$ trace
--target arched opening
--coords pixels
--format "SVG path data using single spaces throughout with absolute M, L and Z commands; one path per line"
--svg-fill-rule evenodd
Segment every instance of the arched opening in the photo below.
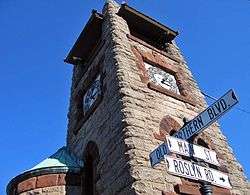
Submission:
M 95 142 L 91 141 L 87 144 L 84 154 L 84 164 L 82 184 L 82 195 L 98 195 L 97 189 L 96 188 L 96 184 L 99 178 L 97 172 L 97 167 L 99 160 L 99 151 L 97 146 Z
M 86 160 L 85 167 L 85 194 L 94 195 L 95 182 L 94 181 L 94 170 L 93 159 L 90 155 Z

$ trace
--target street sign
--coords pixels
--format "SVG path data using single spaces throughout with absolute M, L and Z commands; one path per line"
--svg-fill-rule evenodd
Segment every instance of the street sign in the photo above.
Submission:
M 192 144 L 188 142 L 174 137 L 168 136 L 167 135 L 166 140 L 167 145 L 170 152 L 171 153 L 175 153 L 189 157 L 192 157 L 200 159 L 208 163 L 213 164 L 218 166 L 219 164 L 217 157 L 216 152 L 214 151 L 198 145 Z
M 167 155 L 169 152 L 167 146 L 168 145 L 164 142 L 163 144 L 159 145 L 156 149 L 151 152 L 149 156 L 151 165 L 153 168 L 156 164 L 160 163 L 160 161 L 164 159 L 164 155 Z
M 194 135 L 199 133 L 202 131 L 218 119 L 235 105 L 239 102 L 233 90 L 231 89 L 224 95 L 214 103 L 197 116 L 189 122 L 173 135 L 175 137 L 186 140 L 190 138 Z
M 219 186 L 225 188 L 231 189 L 231 185 L 229 179 L 229 177 L 225 174 L 217 170 L 202 166 L 196 164 L 192 162 L 167 156 L 165 156 L 166 164 L 167 162 L 168 172 L 171 174 L 187 178 L 194 179 L 192 180 L 205 181 L 211 183 L 212 185 Z
M 192 144 L 184 140 L 169 136 L 166 136 L 166 141 L 153 151 L 150 155 L 150 159 L 151 165 L 152 167 L 157 164 L 161 162 L 160 161 L 164 159 L 164 155 L 167 155 L 171 153 L 176 153 L 185 156 L 190 157 L 194 157 L 202 160 L 208 163 L 213 164 L 218 166 L 219 164 L 215 151 L 207 149 L 207 148 Z

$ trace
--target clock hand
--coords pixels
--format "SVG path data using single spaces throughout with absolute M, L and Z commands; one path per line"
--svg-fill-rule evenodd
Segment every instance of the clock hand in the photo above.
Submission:
M 97 96 L 95 95 L 99 92 L 96 90 L 95 89 L 95 93 L 93 93 L 91 97 Z
M 167 79 L 163 78 L 161 82 L 162 83 L 166 85 L 171 86 L 167 81 Z

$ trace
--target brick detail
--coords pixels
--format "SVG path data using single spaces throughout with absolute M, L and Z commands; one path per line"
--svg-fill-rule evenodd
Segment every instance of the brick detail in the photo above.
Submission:
M 201 184 L 192 182 L 184 181 L 183 184 L 181 184 L 175 185 L 175 192 L 178 194 L 195 195 L 202 195 L 200 188 L 200 185 Z M 231 195 L 231 193 L 229 189 L 222 188 L 214 186 L 213 187 L 213 194 L 216 195 Z
M 57 174 L 53 174 L 51 175 L 45 175 L 37 177 L 37 183 L 36 187 L 38 188 L 45 187 L 56 186 L 57 184 L 58 175 Z
M 226 189 L 217 187 L 213 187 L 213 191 L 214 195 L 231 195 L 231 193 L 229 189 Z
M 149 88 L 154 90 L 157 91 L 158 91 L 164 94 L 172 97 L 178 100 L 180 100 L 186 103 L 188 103 L 194 106 L 196 105 L 196 103 L 190 99 L 187 98 L 187 97 L 180 95 L 177 94 L 172 92 L 171 91 L 157 85 L 154 84 L 150 82 L 149 81 L 148 86 Z
M 43 188 L 55 186 L 80 186 L 81 184 L 81 179 L 80 174 L 52 174 L 48 175 L 44 175 L 36 177 L 33 177 L 23 181 L 17 185 L 17 190 L 18 194 L 21 193 L 39 188 Z
M 142 82 L 147 84 L 148 82 L 148 76 L 147 72 L 143 63 L 143 59 L 139 51 L 134 47 L 132 47 L 132 51 L 136 57 L 136 64 L 138 68 L 139 72 L 139 76 L 140 76 Z
M 181 185 L 179 184 L 175 186 L 175 191 L 180 194 L 193 195 L 201 195 L 199 188 L 199 185 L 194 183 L 192 184 L 183 184 Z
M 153 133 L 154 137 L 159 140 L 162 141 L 166 140 L 165 139 L 165 136 L 171 133 L 171 131 L 176 131 L 181 128 L 181 125 L 175 120 L 171 117 L 170 116 L 165 116 L 161 121 L 160 123 L 160 127 L 159 132 L 157 132 Z
M 36 188 L 36 177 L 32 177 L 34 178 L 30 178 L 26 180 L 21 182 L 21 183 L 18 184 L 17 188 L 17 192 L 20 193 L 24 192 L 25 191 L 32 190 Z

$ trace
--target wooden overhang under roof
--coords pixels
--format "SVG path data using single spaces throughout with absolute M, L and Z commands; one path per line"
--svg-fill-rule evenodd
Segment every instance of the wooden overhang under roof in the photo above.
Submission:
M 90 57 L 92 52 L 96 47 L 101 38 L 102 31 L 103 15 L 99 13 L 95 10 L 93 10 L 91 16 L 77 40 L 64 61 L 67 63 L 76 65 L 77 64 L 81 63 L 82 64 L 87 61 Z
M 124 18 L 127 22 L 132 35 L 138 35 L 145 38 L 150 44 L 164 45 L 172 41 L 178 34 L 178 32 L 173 30 L 170 28 L 143 14 L 131 7 L 126 4 L 122 4 L 118 12 L 118 15 Z M 101 39 L 103 18 L 103 15 L 99 13 L 94 9 L 90 18 L 77 40 L 64 61 L 67 63 L 76 65 L 77 64 L 82 64 L 88 61 L 98 44 Z
M 122 4 L 118 12 L 118 15 L 124 18 L 127 22 L 132 35 L 133 35 L 133 33 L 140 35 L 146 38 L 149 42 L 153 42 L 157 44 L 163 44 L 170 43 L 178 34 L 178 32 L 173 30 L 172 29 L 168 27 L 163 25 L 155 20 L 143 14 L 131 7 L 126 4 Z

